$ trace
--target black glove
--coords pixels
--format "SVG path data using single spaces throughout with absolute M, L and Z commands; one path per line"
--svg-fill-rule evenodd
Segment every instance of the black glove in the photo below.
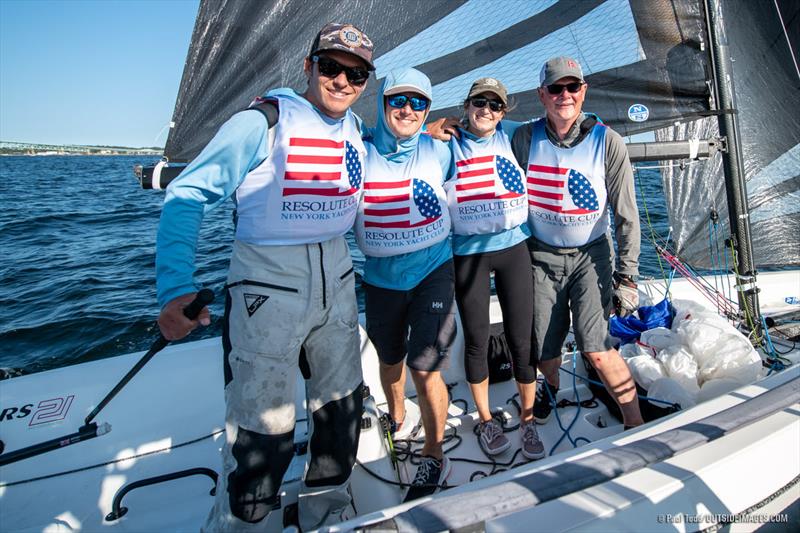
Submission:
M 632 277 L 614 271 L 613 276 L 613 302 L 617 316 L 621 317 L 625 317 L 638 310 L 639 304 L 639 298 L 637 285 Z

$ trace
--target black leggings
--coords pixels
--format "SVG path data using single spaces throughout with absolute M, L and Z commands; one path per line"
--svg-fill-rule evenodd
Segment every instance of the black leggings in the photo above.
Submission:
M 504 250 L 464 256 L 455 256 L 456 298 L 464 330 L 465 344 L 465 370 L 468 383 L 479 383 L 488 378 L 488 367 L 487 356 L 490 320 L 489 306 L 490 302 L 490 272 L 495 271 L 495 287 L 503 315 L 505 335 L 511 352 L 515 380 L 526 385 L 536 380 L 536 363 L 531 354 L 531 336 L 533 316 L 533 283 L 530 258 L 525 241 Z

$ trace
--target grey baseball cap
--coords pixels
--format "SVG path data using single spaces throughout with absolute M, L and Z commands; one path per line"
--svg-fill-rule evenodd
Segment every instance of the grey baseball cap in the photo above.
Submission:
M 494 78 L 486 77 L 477 79 L 472 85 L 468 94 L 468 98 L 487 92 L 495 93 L 505 105 L 508 105 L 508 96 L 506 87 L 498 80 Z
M 319 52 L 329 50 L 341 51 L 354 55 L 367 63 L 369 70 L 374 71 L 375 68 L 372 62 L 373 52 L 373 43 L 361 30 L 352 24 L 334 23 L 327 23 L 320 31 L 317 35 L 311 47 L 309 54 L 311 56 Z
M 582 82 L 584 81 L 583 73 L 580 65 L 575 59 L 565 56 L 559 56 L 547 60 L 542 67 L 540 73 L 540 88 L 551 84 L 561 79 L 567 77 L 573 77 Z

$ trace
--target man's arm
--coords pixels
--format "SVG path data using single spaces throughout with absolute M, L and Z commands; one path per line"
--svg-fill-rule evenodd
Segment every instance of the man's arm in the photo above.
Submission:
M 159 305 L 163 307 L 176 298 L 196 291 L 193 280 L 196 246 L 203 215 L 231 196 L 249 171 L 266 158 L 269 149 L 266 136 L 267 122 L 261 112 L 245 111 L 235 115 L 223 125 L 206 147 L 168 187 L 157 234 L 156 256 L 157 293 Z
M 511 141 L 512 152 L 523 171 L 523 176 L 527 173 L 528 161 L 531 144 L 533 122 L 528 122 L 514 128 L 513 134 L 509 134 Z
M 630 276 L 638 276 L 638 269 L 641 240 L 639 216 L 635 194 L 633 173 L 627 149 L 621 136 L 609 128 L 606 134 L 606 183 L 608 194 L 608 199 L 614 214 L 615 234 L 618 249 L 617 272 Z

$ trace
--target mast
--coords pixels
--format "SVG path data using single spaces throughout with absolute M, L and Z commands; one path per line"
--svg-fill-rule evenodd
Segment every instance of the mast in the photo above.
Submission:
M 705 5 L 710 42 L 710 49 L 714 73 L 713 82 L 718 111 L 719 130 L 724 142 L 725 149 L 721 151 L 731 232 L 732 245 L 735 255 L 737 293 L 741 315 L 748 327 L 752 327 L 757 332 L 761 332 L 761 318 L 756 283 L 756 272 L 753 258 L 748 203 L 735 96 L 733 76 L 727 36 L 724 29 L 721 11 L 721 0 L 706 0 Z M 747 322 L 748 316 L 752 318 L 752 324 Z

